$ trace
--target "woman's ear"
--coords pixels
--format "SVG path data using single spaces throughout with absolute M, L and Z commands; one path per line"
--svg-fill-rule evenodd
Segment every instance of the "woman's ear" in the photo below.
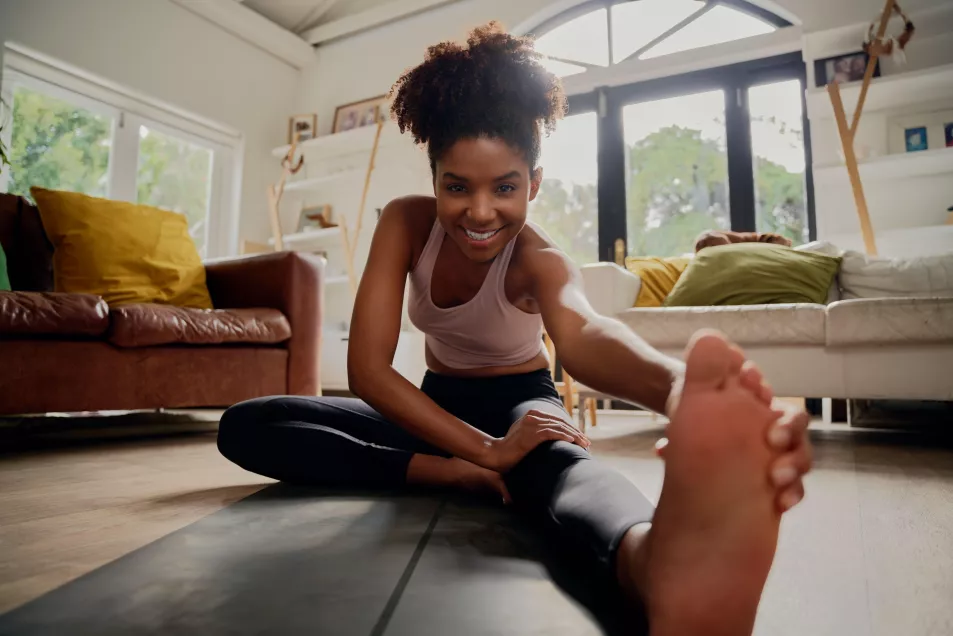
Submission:
M 530 183 L 529 201 L 533 201 L 537 196 L 543 177 L 543 171 L 542 167 L 537 167 L 532 173 Z

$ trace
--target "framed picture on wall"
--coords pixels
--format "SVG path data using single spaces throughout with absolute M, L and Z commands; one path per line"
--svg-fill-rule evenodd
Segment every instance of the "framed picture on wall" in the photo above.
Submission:
M 339 106 L 335 112 L 333 133 L 343 132 L 357 128 L 377 124 L 386 113 L 387 105 L 387 99 L 386 95 Z
M 869 58 L 867 53 L 861 51 L 853 53 L 816 60 L 814 64 L 815 74 L 815 83 L 818 88 L 833 82 L 842 83 L 861 81 L 864 77 Z M 880 77 L 880 64 L 878 60 L 875 66 L 873 77 Z
M 288 137 L 288 144 L 292 143 L 296 134 L 298 138 L 299 142 L 309 140 L 316 137 L 317 121 L 317 114 L 304 114 L 302 115 L 295 115 L 289 118 Z

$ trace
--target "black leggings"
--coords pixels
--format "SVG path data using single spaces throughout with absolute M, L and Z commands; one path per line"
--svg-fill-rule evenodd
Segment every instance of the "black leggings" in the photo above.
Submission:
M 450 456 L 389 422 L 366 403 L 350 398 L 285 396 L 254 399 L 234 405 L 222 416 L 217 445 L 224 456 L 249 471 L 286 482 L 323 486 L 391 488 L 405 483 L 408 464 L 414 453 Z M 616 548 L 624 533 L 635 524 L 651 521 L 654 510 L 647 498 L 623 476 L 591 458 L 587 451 L 576 445 L 561 441 L 544 443 L 530 453 L 504 477 L 515 505 L 537 518 L 609 569 L 614 567 Z M 518 375 L 476 379 L 462 379 L 427 372 L 420 389 L 450 414 L 495 437 L 503 437 L 512 424 L 532 409 L 567 416 L 548 372 L 544 370 Z

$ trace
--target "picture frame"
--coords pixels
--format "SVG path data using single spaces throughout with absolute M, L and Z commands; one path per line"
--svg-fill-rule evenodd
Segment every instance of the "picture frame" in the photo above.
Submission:
M 293 144 L 295 133 L 298 133 L 298 142 L 314 139 L 317 135 L 317 114 L 312 113 L 308 114 L 294 115 L 289 118 L 288 131 L 288 144 Z
M 338 106 L 335 111 L 333 127 L 333 133 L 339 133 L 371 125 L 375 125 L 386 115 L 387 99 L 386 94 L 376 97 Z
M 928 135 L 926 126 L 917 126 L 919 127 L 905 128 L 904 133 L 906 152 L 910 152 L 923 151 L 928 149 Z
M 320 229 L 324 229 L 337 226 L 332 221 L 332 207 L 328 203 L 323 205 L 303 207 L 300 213 L 297 229 L 298 233 L 306 232 Z
M 945 147 L 953 147 L 953 122 L 949 122 L 944 124 L 944 129 Z
M 863 51 L 851 53 L 815 60 L 814 65 L 816 87 L 822 87 L 832 82 L 843 83 L 861 81 L 864 77 L 869 59 L 869 55 Z M 881 73 L 879 58 L 874 69 L 873 77 L 880 77 Z

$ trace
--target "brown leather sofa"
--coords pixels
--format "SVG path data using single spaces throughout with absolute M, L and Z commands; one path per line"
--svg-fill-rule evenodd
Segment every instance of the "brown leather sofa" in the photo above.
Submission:
M 0 415 L 168 408 L 224 407 L 245 399 L 274 394 L 314 395 L 318 393 L 323 259 L 306 254 L 283 252 L 206 263 L 207 283 L 215 309 L 208 311 L 149 304 L 110 307 L 97 295 L 53 293 L 52 251 L 35 208 L 21 198 L 0 193 L 0 239 L 7 257 L 12 292 L 0 292 Z

